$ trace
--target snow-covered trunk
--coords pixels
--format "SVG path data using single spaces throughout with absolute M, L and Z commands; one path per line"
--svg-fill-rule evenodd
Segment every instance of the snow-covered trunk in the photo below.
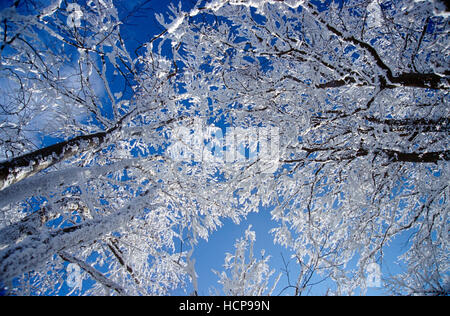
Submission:
M 11 185 L 29 177 L 53 165 L 71 157 L 77 154 L 82 153 L 97 147 L 104 142 L 108 132 L 101 132 L 95 134 L 79 136 L 69 140 L 55 144 L 15 158 L 0 163 L 0 191 L 3 190 Z
M 45 232 L 27 237 L 22 241 L 5 249 L 0 252 L 0 282 L 5 283 L 10 282 L 13 278 L 33 270 L 37 270 L 48 262 L 52 256 L 61 252 L 86 243 L 99 238 L 105 234 L 117 230 L 125 225 L 141 212 L 145 205 L 151 207 L 151 203 L 145 203 L 152 198 L 152 191 L 148 190 L 129 204 L 118 211 L 109 215 L 84 222 L 74 226 L 60 229 L 55 231 Z
M 0 191 L 39 172 L 60 162 L 70 158 L 78 154 L 86 153 L 90 150 L 98 148 L 111 136 L 116 132 L 120 131 L 125 120 L 136 112 L 131 111 L 118 120 L 115 125 L 106 131 L 87 135 L 78 136 L 72 139 L 55 144 L 15 158 L 10 159 L 0 163 Z
M 37 227 L 39 227 L 45 214 L 45 210 L 44 208 L 27 216 L 21 220 L 10 225 L 0 229 L 0 247 L 3 247 L 12 244 L 20 238 L 25 235 L 31 235 L 37 233 Z

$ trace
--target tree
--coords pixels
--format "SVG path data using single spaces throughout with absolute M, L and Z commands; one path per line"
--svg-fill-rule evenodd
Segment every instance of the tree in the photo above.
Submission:
M 46 284 L 43 293 L 57 292 L 63 264 L 75 263 L 96 283 L 89 293 L 99 293 L 105 289 L 120 294 L 163 294 L 196 278 L 191 256 L 198 238 L 206 238 L 228 217 L 237 222 L 262 205 L 273 206 L 272 216 L 280 225 L 273 231 L 274 241 L 290 250 L 298 265 L 298 280 L 294 286 L 296 295 L 304 293 L 313 285 L 314 274 L 333 283 L 329 293 L 348 294 L 367 290 L 367 268 L 374 264 L 382 265 L 386 248 L 398 238 L 408 236 L 408 244 L 401 258 L 408 269 L 384 282 L 398 294 L 448 294 L 448 162 L 450 158 L 448 106 L 449 72 L 446 58 L 448 15 L 440 2 L 356 0 L 332 2 L 326 8 L 310 1 L 275 1 L 217 0 L 199 4 L 187 12 L 172 6 L 173 19 L 157 18 L 166 30 L 143 45 L 132 59 L 121 36 L 117 12 L 110 1 L 87 1 L 86 6 L 68 5 L 59 1 L 42 11 L 21 0 L 2 12 L 2 72 L 6 84 L 1 110 L 6 122 L 1 125 L 5 161 L 0 165 L 2 221 L 0 275 L 3 282 Z M 66 139 L 53 145 L 34 150 L 31 129 Z M 263 153 L 262 138 L 279 150 L 268 161 Z M 48 128 L 35 123 L 39 115 L 52 125 Z M 180 150 L 171 151 L 176 140 L 185 146 Z M 110 80 L 117 76 L 123 92 Z M 225 126 L 235 132 L 223 138 Z M 177 240 L 188 246 L 177 250 Z M 265 133 L 276 128 L 280 135 Z M 74 70 L 66 69 L 70 60 Z
M 261 260 L 257 260 L 254 256 L 254 243 L 256 239 L 256 234 L 251 229 L 251 224 L 245 232 L 245 237 L 235 241 L 235 251 L 234 255 L 229 253 L 226 254 L 224 266 L 226 270 L 229 270 L 230 276 L 224 271 L 220 273 L 216 271 L 215 272 L 219 278 L 219 283 L 223 286 L 222 292 L 228 296 L 256 296 L 271 295 L 281 276 L 280 274 L 270 289 L 268 289 L 270 278 L 275 271 L 270 269 L 268 263 L 270 256 L 265 257 L 265 251 L 261 250 Z M 248 251 L 248 263 L 247 260 L 247 249 Z
M 28 282 L 37 287 L 34 293 L 56 293 L 62 285 L 60 278 L 67 262 L 78 264 L 96 283 L 91 293 L 102 293 L 103 289 L 120 294 L 161 294 L 182 281 L 184 253 L 177 254 L 170 252 L 177 231 L 171 230 L 184 220 L 175 208 L 172 215 L 158 211 L 159 205 L 154 189 L 157 179 L 150 176 L 154 167 L 160 169 L 157 156 L 140 159 L 131 155 L 129 146 L 139 129 L 140 111 L 146 111 L 145 104 L 138 108 L 133 100 L 141 88 L 135 64 L 126 49 L 120 33 L 120 19 L 111 1 L 87 1 L 85 6 L 58 1 L 46 8 L 41 2 L 18 1 L 2 11 L 2 79 L 4 83 L 2 91 L 2 154 L 5 159 L 0 165 L 2 221 L 1 281 L 6 284 L 16 277 L 22 277 L 14 284 L 19 294 L 26 289 L 23 282 Z M 38 148 L 34 147 L 43 135 L 57 140 L 55 144 Z M 156 139 L 158 124 L 170 124 L 159 120 L 146 128 L 147 133 Z M 104 275 L 91 265 L 101 266 L 109 275 Z M 159 104 L 154 102 L 152 110 L 157 111 Z M 23 202 L 29 203 L 30 208 L 24 210 Z M 129 225 L 129 235 L 122 230 Z M 168 273 L 160 274 L 160 269 L 166 269 Z

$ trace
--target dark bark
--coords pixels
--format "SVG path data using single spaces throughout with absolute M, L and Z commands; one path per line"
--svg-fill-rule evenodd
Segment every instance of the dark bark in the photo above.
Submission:
M 131 266 L 126 263 L 123 257 L 123 253 L 120 249 L 118 244 L 118 240 L 114 238 L 110 238 L 108 243 L 107 245 L 108 247 L 111 251 L 120 264 L 122 266 L 123 266 L 130 275 L 134 282 L 138 285 L 140 285 L 140 281 L 139 280 L 136 276 L 134 271 Z
M 446 81 L 448 84 L 448 79 L 442 77 L 436 74 L 430 73 L 425 74 L 421 73 L 403 73 L 397 76 L 388 75 L 389 81 L 395 84 L 399 84 L 403 86 L 409 87 L 426 88 L 435 89 L 439 89 L 443 88 L 443 85 Z
M 78 136 L 72 139 L 55 144 L 15 158 L 10 159 L 0 163 L 0 192 L 11 185 L 35 174 L 62 161 L 72 157 L 77 154 L 85 152 L 98 147 L 103 144 L 108 136 L 114 132 L 121 129 L 124 121 L 136 111 L 131 111 L 120 119 L 113 127 L 106 131 L 87 135 Z
M 393 150 L 383 149 L 382 153 L 386 155 L 391 161 L 396 162 L 401 162 L 424 163 L 436 163 L 443 160 L 450 161 L 450 150 L 434 152 L 420 153 L 406 153 Z
M 437 74 L 431 73 L 403 73 L 395 76 L 390 68 L 382 59 L 374 47 L 369 44 L 358 39 L 353 36 L 346 36 L 341 32 L 331 25 L 324 21 L 314 9 L 312 5 L 308 4 L 307 6 L 311 9 L 311 14 L 317 18 L 330 32 L 337 36 L 342 40 L 362 49 L 374 58 L 376 64 L 380 70 L 384 73 L 388 83 L 396 84 L 407 87 L 427 88 L 434 89 L 446 89 L 444 85 L 449 83 L 448 78 L 444 78 Z
M 365 157 L 372 153 L 377 156 L 380 155 L 385 156 L 389 161 L 397 163 L 405 162 L 414 163 L 436 163 L 440 161 L 450 161 L 450 150 L 434 152 L 418 153 L 414 152 L 410 153 L 397 151 L 388 149 L 375 149 L 370 151 L 364 147 L 352 152 L 346 148 L 334 148 L 330 147 L 320 148 L 307 148 L 303 147 L 302 150 L 307 152 L 308 154 L 306 158 L 287 160 L 280 160 L 281 163 L 298 163 L 310 160 L 318 162 L 341 161 L 352 160 L 359 157 Z M 318 152 L 327 152 L 331 153 L 327 156 L 319 158 L 308 158 L 311 154 Z
M 446 133 L 450 132 L 450 118 L 428 119 L 423 118 L 413 119 L 382 119 L 374 117 L 364 117 L 368 122 L 385 125 L 389 128 L 394 131 L 399 131 L 422 132 L 427 132 Z
M 78 153 L 97 147 L 102 143 L 103 143 L 107 135 L 107 131 L 94 134 L 79 136 L 69 140 L 52 145 L 18 157 L 0 163 L 0 191 L 11 185 L 37 173 L 55 164 L 71 157 Z
M 316 86 L 316 87 L 321 89 L 328 88 L 335 88 L 345 86 L 351 84 L 356 83 L 356 80 L 352 77 L 346 77 L 340 80 L 336 80 L 321 84 L 317 85 Z
M 398 163 L 396 162 L 423 163 L 436 163 L 439 161 L 450 161 L 450 150 L 444 151 L 421 153 L 417 153 L 415 152 L 411 153 L 403 152 L 387 149 L 376 149 L 371 152 L 376 155 L 384 155 L 389 161 Z M 355 154 L 349 155 L 341 158 L 340 160 L 344 160 L 353 159 L 357 157 L 364 157 L 368 155 L 370 151 L 364 148 L 360 148 Z

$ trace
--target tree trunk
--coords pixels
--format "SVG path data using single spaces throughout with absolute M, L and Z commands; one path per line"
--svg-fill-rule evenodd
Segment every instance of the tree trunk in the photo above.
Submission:
M 102 144 L 107 136 L 108 132 L 101 132 L 95 134 L 79 136 L 69 140 L 52 145 L 18 157 L 0 163 L 0 191 L 3 190 L 11 185 L 35 174 L 55 164 L 71 157 L 79 153 L 85 152 Z
M 40 234 L 29 236 L 19 243 L 0 251 L 0 282 L 6 283 L 11 281 L 15 277 L 19 276 L 30 271 L 38 270 L 50 260 L 52 256 L 68 249 L 79 246 L 85 243 L 102 237 L 107 233 L 114 231 L 125 225 L 137 215 L 144 207 L 144 205 L 152 205 L 147 201 L 151 201 L 150 193 L 154 192 L 149 189 L 131 203 L 114 213 L 95 219 L 86 221 L 77 225 L 49 232 L 41 232 Z
M 123 122 L 135 112 L 135 109 L 122 117 L 113 127 L 106 131 L 88 135 L 84 135 L 78 136 L 72 139 L 55 144 L 15 158 L 10 159 L 0 163 L 0 192 L 8 187 L 41 171 L 75 155 L 98 147 L 103 144 L 108 136 L 114 132 L 121 129 Z

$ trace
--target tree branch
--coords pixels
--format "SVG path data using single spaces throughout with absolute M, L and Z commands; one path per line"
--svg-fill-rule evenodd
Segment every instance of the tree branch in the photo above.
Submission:
M 392 71 L 382 59 L 374 47 L 352 36 L 346 36 L 334 27 L 326 22 L 314 9 L 310 3 L 306 6 L 310 9 L 310 13 L 332 33 L 342 40 L 342 41 L 350 43 L 360 48 L 369 53 L 374 59 L 377 66 L 385 73 L 386 79 L 392 83 L 404 86 L 412 87 L 436 89 L 448 89 L 448 87 L 444 87 L 444 82 L 448 83 L 449 79 L 443 78 L 439 74 L 429 73 L 403 73 L 397 76 L 394 76 Z
M 64 251 L 60 251 L 58 254 L 62 259 L 68 262 L 76 264 L 90 275 L 93 279 L 101 284 L 107 288 L 116 291 L 120 295 L 126 295 L 125 290 L 119 285 L 105 277 L 105 276 L 94 268 L 83 261 L 75 257 Z
M 85 152 L 98 147 L 105 142 L 107 136 L 120 129 L 124 120 L 131 115 L 135 111 L 131 111 L 120 119 L 112 128 L 105 132 L 101 132 L 93 134 L 78 136 L 72 139 L 55 144 L 15 158 L 0 163 L 0 191 L 1 191 L 13 184 L 33 175 L 58 163 L 72 157 L 77 154 Z

